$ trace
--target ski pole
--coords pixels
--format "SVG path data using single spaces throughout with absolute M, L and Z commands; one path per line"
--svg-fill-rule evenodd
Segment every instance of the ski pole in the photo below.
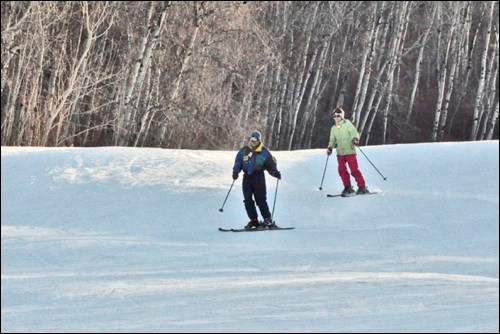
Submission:
M 382 174 L 370 160 L 366 155 L 361 149 L 359 146 L 357 147 L 365 157 L 375 169 L 382 177 L 384 181 L 387 181 L 387 178 L 384 176 Z
M 319 186 L 319 190 L 322 190 L 323 189 L 322 186 L 326 171 L 328 163 L 328 158 L 329 160 L 330 155 L 327 155 L 327 157 L 325 165 L 323 174 L 320 187 Z
M 274 212 L 275 206 L 277 195 L 279 180 L 280 179 L 277 179 L 277 183 L 276 186 L 274 199 L 272 211 L 271 216 L 272 221 L 274 218 Z
M 230 192 L 231 192 L 231 190 L 234 184 L 235 180 L 233 180 L 233 181 L 228 192 L 224 201 L 221 208 L 218 210 L 221 212 L 223 212 L 223 208 L 226 202 Z

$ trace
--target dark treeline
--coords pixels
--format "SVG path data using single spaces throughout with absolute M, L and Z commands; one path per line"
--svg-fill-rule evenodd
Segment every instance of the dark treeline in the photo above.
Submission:
M 266 145 L 275 150 L 289 150 L 326 147 L 332 122 L 331 111 L 341 105 L 360 131 L 362 144 L 374 144 L 498 139 L 498 65 L 499 25 L 498 1 L 408 1 L 262 2 L 88 1 L 1 1 L 2 42 L 1 47 L 1 144 L 35 146 L 125 146 L 200 149 L 236 149 L 252 129 L 262 130 Z

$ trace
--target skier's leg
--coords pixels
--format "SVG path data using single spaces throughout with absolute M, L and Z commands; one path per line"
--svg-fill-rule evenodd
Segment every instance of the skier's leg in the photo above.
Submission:
M 244 203 L 247 214 L 251 221 L 252 220 L 257 220 L 258 216 L 253 198 L 252 199 L 253 191 L 252 180 L 248 178 L 244 178 L 242 187 L 244 199 Z
M 347 163 L 348 163 L 351 174 L 354 178 L 357 184 L 358 188 L 365 188 L 366 184 L 362 174 L 360 170 L 359 169 L 356 155 L 352 154 L 353 155 L 349 155 L 345 156 Z
M 254 180 L 254 197 L 261 214 L 264 219 L 271 218 L 271 214 L 268 206 L 267 199 L 267 191 L 266 186 L 265 177 L 264 173 L 260 173 Z
M 337 155 L 338 167 L 338 172 L 341 178 L 344 187 L 350 187 L 351 185 L 350 179 L 350 175 L 347 169 L 346 164 L 347 163 L 346 156 L 342 155 Z

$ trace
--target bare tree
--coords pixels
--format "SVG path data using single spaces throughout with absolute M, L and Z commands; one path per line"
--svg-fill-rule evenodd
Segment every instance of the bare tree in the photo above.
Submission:
M 480 121 L 480 117 L 483 111 L 484 91 L 487 73 L 487 60 L 489 48 L 494 9 L 497 2 L 495 1 L 488 1 L 489 6 L 489 10 L 486 11 L 486 17 L 487 25 L 485 33 L 483 51 L 481 59 L 481 68 L 480 75 L 475 102 L 474 112 L 473 114 L 471 131 L 470 140 L 475 140 L 478 134 Z
M 117 135 L 115 138 L 115 145 L 123 145 L 127 144 L 129 140 L 130 132 L 136 132 L 135 118 L 138 111 L 139 103 L 146 75 L 148 73 L 153 51 L 157 44 L 165 22 L 167 11 L 170 5 L 170 1 L 164 1 L 160 2 L 154 1 L 150 1 L 146 21 L 148 24 L 148 29 L 144 33 L 138 46 L 137 58 L 130 72 L 122 107 L 123 111 L 120 115 L 116 128 Z
M 438 6 L 432 6 L 431 20 L 426 20 L 427 27 L 419 42 L 420 45 L 419 48 L 418 56 L 416 60 L 414 81 L 408 108 L 407 110 L 406 123 L 410 122 L 410 120 L 414 107 L 416 95 L 420 81 L 421 74 L 421 70 L 425 48 L 427 45 L 429 34 L 434 24 Z
M 498 137 L 498 19 L 498 1 L 432 2 L 369 2 L 365 1 L 311 2 L 274 1 L 250 2 L 225 1 L 63 2 L 21 2 L 5 1 L 1 3 L 2 28 L 1 135 L 2 145 L 86 146 L 119 145 L 185 148 L 234 149 L 241 145 L 247 132 L 257 128 L 264 132 L 266 144 L 272 148 L 289 150 L 324 146 L 330 129 L 332 108 L 342 105 L 353 119 L 366 144 L 436 140 L 479 140 Z
M 440 26 L 437 40 L 438 46 L 437 55 L 437 72 L 438 76 L 437 80 L 438 86 L 438 95 L 437 97 L 431 136 L 432 141 L 437 141 L 439 133 L 443 131 L 446 118 L 447 107 L 443 106 L 445 95 L 446 84 L 448 83 L 450 94 L 452 89 L 456 58 L 453 47 L 456 43 L 456 32 L 458 19 L 457 18 L 458 11 L 451 9 L 451 15 L 454 19 L 447 32 L 444 26 Z M 442 17 L 442 8 L 439 7 L 438 21 L 443 22 Z M 444 48 L 441 47 L 443 40 Z M 448 78 L 448 72 L 450 73 Z

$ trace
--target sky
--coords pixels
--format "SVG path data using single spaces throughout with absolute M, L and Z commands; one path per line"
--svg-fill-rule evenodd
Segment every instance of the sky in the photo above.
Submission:
M 343 189 L 334 156 L 328 159 L 324 149 L 273 152 L 282 175 L 281 182 L 267 175 L 268 201 L 277 225 L 296 229 L 246 233 L 218 232 L 218 228 L 242 228 L 248 221 L 243 204 L 241 177 L 232 186 L 232 166 L 237 152 L 113 147 L 79 148 L 1 147 L 1 332 L 421 332 L 499 332 L 499 141 L 469 142 L 404 144 L 362 147 L 357 159 L 369 189 L 379 195 L 327 198 Z

